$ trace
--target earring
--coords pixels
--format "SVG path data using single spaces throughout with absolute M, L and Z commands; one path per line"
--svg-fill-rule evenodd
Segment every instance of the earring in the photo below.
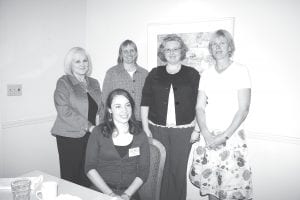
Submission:
M 112 113 L 109 112 L 108 121 L 111 122 L 112 120 Z

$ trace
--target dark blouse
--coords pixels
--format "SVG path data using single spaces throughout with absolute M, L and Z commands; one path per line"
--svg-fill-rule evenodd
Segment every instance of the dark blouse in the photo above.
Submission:
M 195 118 L 195 109 L 197 98 L 200 75 L 194 68 L 182 65 L 181 70 L 175 74 L 169 74 L 166 70 L 166 66 L 160 66 L 152 69 L 152 70 L 148 75 L 145 82 L 143 89 L 141 106 L 149 106 L 149 112 L 148 116 L 149 120 L 156 124 L 161 125 L 166 125 L 167 111 L 170 88 L 171 84 L 172 84 L 174 92 L 175 102 L 176 121 L 176 125 L 182 125 L 191 123 Z
M 94 99 L 91 97 L 89 93 L 87 93 L 88 99 L 88 121 L 94 125 L 97 123 L 95 122 L 98 109 L 98 106 Z
M 138 150 L 139 153 L 134 155 L 130 155 L 128 150 L 125 156 L 121 157 L 116 149 L 111 137 L 106 137 L 102 134 L 100 125 L 95 127 L 91 135 L 90 135 L 86 151 L 85 170 L 86 173 L 93 169 L 95 169 L 99 173 L 106 183 L 110 185 L 114 185 L 120 188 L 128 187 L 136 177 L 140 177 L 144 183 L 148 177 L 149 172 L 150 160 L 150 150 L 149 143 L 148 139 L 146 135 L 143 131 L 137 135 L 133 135 L 133 140 L 130 149 Z
M 115 147 L 119 154 L 122 159 L 127 153 L 131 147 L 132 143 L 132 141 L 130 144 L 123 146 L 115 145 Z

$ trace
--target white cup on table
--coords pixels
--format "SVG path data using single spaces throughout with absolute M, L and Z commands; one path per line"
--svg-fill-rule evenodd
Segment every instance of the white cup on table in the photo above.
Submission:
M 36 197 L 40 200 L 53 200 L 57 197 L 58 189 L 58 183 L 54 181 L 47 181 L 42 183 L 41 190 L 37 191 L 36 193 Z

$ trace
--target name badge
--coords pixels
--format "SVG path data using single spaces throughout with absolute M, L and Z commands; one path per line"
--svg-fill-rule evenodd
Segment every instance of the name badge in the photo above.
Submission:
M 140 154 L 140 147 L 133 147 L 135 148 L 130 148 L 129 151 L 129 157 L 139 156 Z

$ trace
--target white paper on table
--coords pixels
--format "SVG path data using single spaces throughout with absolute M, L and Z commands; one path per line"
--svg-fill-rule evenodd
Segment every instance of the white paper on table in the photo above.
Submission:
M 59 194 L 61 195 L 57 196 L 55 200 L 83 200 L 79 197 L 68 194 Z

